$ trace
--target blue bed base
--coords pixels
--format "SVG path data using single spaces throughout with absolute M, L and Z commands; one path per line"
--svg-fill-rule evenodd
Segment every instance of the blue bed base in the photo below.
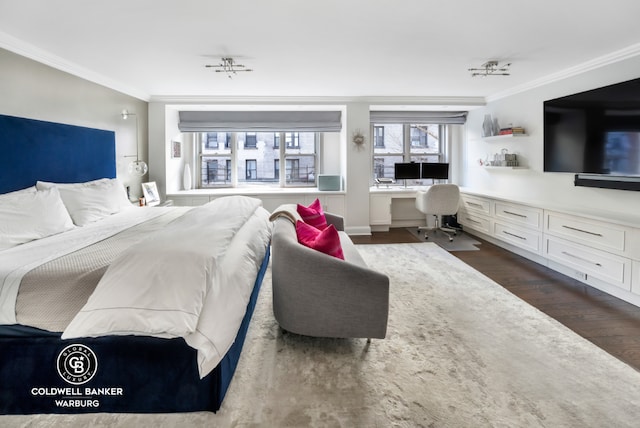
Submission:
M 196 360 L 196 351 L 188 346 L 182 338 L 168 339 L 134 336 L 115 336 L 66 340 L 62 340 L 58 334 L 21 326 L 13 326 L 0 331 L 0 414 L 26 414 L 49 413 L 69 414 L 101 412 L 116 413 L 155 413 L 208 411 L 215 412 L 219 409 L 226 394 L 236 369 L 269 260 L 270 252 L 268 248 L 266 255 L 259 270 L 245 315 L 233 345 L 218 366 L 203 379 L 199 378 Z M 81 344 L 92 350 L 97 360 L 96 375 L 89 381 L 80 385 L 73 385 L 62 379 L 58 371 L 57 362 L 62 350 L 72 344 Z

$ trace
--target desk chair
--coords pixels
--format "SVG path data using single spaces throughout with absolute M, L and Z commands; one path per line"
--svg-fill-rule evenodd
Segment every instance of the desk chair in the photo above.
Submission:
M 448 227 L 439 227 L 440 216 L 456 214 L 458 210 L 460 194 L 458 185 L 453 184 L 436 184 L 431 186 L 425 191 L 418 191 L 416 197 L 416 208 L 426 215 L 427 226 L 418 228 L 418 230 L 425 230 L 425 239 L 428 239 L 427 230 L 441 230 L 449 237 L 449 241 L 453 241 L 453 237 L 456 233 L 455 229 Z M 428 227 L 430 214 L 435 217 L 435 228 Z

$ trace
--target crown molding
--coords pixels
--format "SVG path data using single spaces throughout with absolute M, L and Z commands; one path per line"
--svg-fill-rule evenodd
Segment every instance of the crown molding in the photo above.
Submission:
M 197 104 L 202 105 L 206 104 L 259 105 L 313 105 L 363 103 L 372 105 L 377 108 L 384 108 L 388 106 L 397 106 L 411 108 L 419 107 L 443 109 L 447 108 L 470 109 L 486 105 L 484 97 L 401 97 L 379 96 L 356 96 L 352 97 L 332 96 L 273 96 L 269 97 L 190 95 L 181 96 L 175 95 L 153 95 L 148 102 L 153 102 L 169 104 Z
M 146 101 L 150 100 L 150 95 L 110 78 L 74 63 L 63 59 L 59 57 L 18 39 L 10 35 L 0 31 L 0 47 L 17 54 L 64 72 L 86 80 L 106 87 L 141 100 Z
M 486 97 L 486 101 L 490 102 L 514 95 L 542 86 L 549 84 L 593 70 L 635 57 L 640 55 L 640 43 L 625 48 L 580 64 L 543 77 L 541 78 Z

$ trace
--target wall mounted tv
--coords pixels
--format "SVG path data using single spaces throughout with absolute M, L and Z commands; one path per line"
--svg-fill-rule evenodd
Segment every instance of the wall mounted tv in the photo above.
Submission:
M 544 101 L 544 172 L 568 172 L 576 174 L 576 185 L 595 187 L 617 188 L 627 190 L 640 190 L 640 79 L 636 79 L 551 100 Z
M 413 162 L 409 163 L 394 163 L 394 177 L 396 180 L 403 179 L 405 180 L 410 179 L 420 179 L 420 163 Z

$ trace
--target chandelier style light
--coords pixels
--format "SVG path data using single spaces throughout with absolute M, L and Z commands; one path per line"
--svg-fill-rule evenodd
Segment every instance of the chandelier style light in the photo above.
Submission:
M 129 164 L 128 169 L 129 174 L 139 176 L 143 176 L 147 173 L 148 169 L 147 164 L 143 161 L 139 159 L 139 154 L 138 131 L 138 125 L 137 114 L 129 112 L 126 108 L 121 113 L 122 119 L 127 120 L 131 116 L 135 117 L 136 129 L 136 160 Z M 132 155 L 124 157 L 133 157 Z
M 204 66 L 207 68 L 213 68 L 215 72 L 220 73 L 226 73 L 230 79 L 239 72 L 250 72 L 254 70 L 248 68 L 247 69 L 245 65 L 236 63 L 234 59 L 230 57 L 221 58 L 221 63 L 217 65 L 212 65 L 208 64 Z
M 469 68 L 468 71 L 470 71 L 472 77 L 501 76 L 510 76 L 509 69 L 512 63 L 507 63 L 500 66 L 498 61 L 492 60 L 484 63 L 478 68 Z

